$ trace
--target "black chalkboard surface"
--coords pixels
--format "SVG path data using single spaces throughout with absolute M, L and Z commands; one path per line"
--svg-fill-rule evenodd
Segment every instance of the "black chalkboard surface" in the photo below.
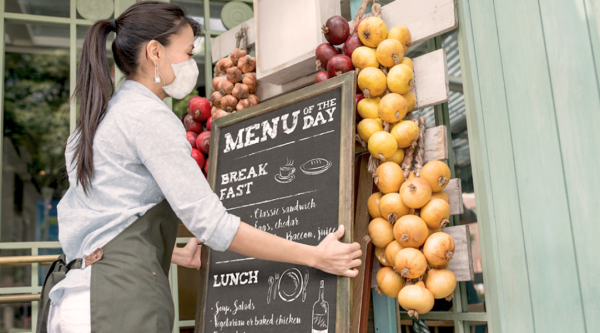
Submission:
M 246 223 L 289 240 L 316 246 L 327 234 L 336 231 L 340 223 L 346 226 L 346 234 L 342 240 L 348 242 L 352 239 L 352 207 L 354 108 L 354 75 L 350 73 L 272 100 L 242 112 L 215 121 L 212 126 L 209 182 L 230 213 L 237 215 Z M 203 265 L 196 322 L 196 332 L 248 333 L 253 332 L 304 332 L 308 333 L 345 332 L 349 330 L 350 288 L 349 279 L 331 275 L 310 267 L 254 259 L 231 252 L 203 251 Z

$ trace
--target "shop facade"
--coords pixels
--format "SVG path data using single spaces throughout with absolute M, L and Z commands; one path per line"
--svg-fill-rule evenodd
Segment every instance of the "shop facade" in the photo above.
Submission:
M 449 154 L 447 162 L 461 183 L 464 213 L 453 218 L 454 225 L 469 225 L 474 281 L 460 282 L 453 301 L 440 304 L 417 323 L 399 308 L 396 301 L 372 291 L 368 329 L 380 332 L 420 332 L 418 326 L 425 325 L 430 332 L 600 332 L 598 289 L 594 279 L 600 275 L 600 266 L 591 258 L 598 249 L 593 224 L 600 192 L 594 184 L 600 178 L 594 170 L 600 139 L 594 125 L 600 118 L 600 29 L 600 2 L 593 0 L 567 1 L 490 1 L 455 0 L 458 28 L 413 46 L 406 55 L 414 58 L 444 48 L 447 57 L 449 101 L 420 111 L 427 119 L 427 127 L 445 125 L 448 129 Z M 2 191 L 0 231 L 0 257 L 54 255 L 61 250 L 57 240 L 56 205 L 66 189 L 62 143 L 75 128 L 77 107 L 67 99 L 74 88 L 78 58 L 85 33 L 94 21 L 93 1 L 0 0 L 0 41 L 3 47 L 0 57 L 2 80 L 0 118 L 4 131 L 2 139 Z M 48 262 L 2 266 L 0 273 L 1 331 L 30 331 L 37 314 L 36 295 Z M 225 1 L 174 0 L 205 26 L 207 38 L 200 38 L 195 57 L 199 65 L 198 96 L 209 96 L 214 64 L 221 55 L 214 46 L 222 47 L 220 36 L 236 30 L 233 18 L 226 18 Z M 198 275 L 185 269 L 172 269 L 170 275 L 176 308 L 176 330 L 193 329 Z M 351 20 L 359 10 L 361 0 L 341 0 L 341 14 Z M 136 0 L 97 1 L 113 7 L 106 19 L 117 16 Z M 237 10 L 228 13 L 244 23 L 253 1 L 236 1 Z M 180 115 L 186 107 L 178 102 L 167 101 Z M 186 244 L 189 235 L 183 228 L 177 243 Z M 309 85 L 310 81 L 287 89 L 291 91 Z M 409 8 L 413 1 L 401 0 Z M 115 83 L 122 78 L 116 70 Z M 383 6 L 393 1 L 379 1 Z

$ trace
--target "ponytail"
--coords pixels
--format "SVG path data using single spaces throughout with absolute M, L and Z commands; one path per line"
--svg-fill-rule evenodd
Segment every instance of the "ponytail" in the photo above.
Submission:
M 73 161 L 76 161 L 77 173 L 77 185 L 81 184 L 86 195 L 90 188 L 94 171 L 93 156 L 93 140 L 98 126 L 105 114 L 109 100 L 113 93 L 114 89 L 107 62 L 106 43 L 108 35 L 115 28 L 111 20 L 102 20 L 96 22 L 87 33 L 84 42 L 77 73 L 75 93 L 72 98 L 78 95 L 80 96 L 79 107 L 79 116 L 75 133 L 79 140 L 74 150 Z
M 165 46 L 169 45 L 171 36 L 179 31 L 183 26 L 190 25 L 197 37 L 200 33 L 201 26 L 194 20 L 186 16 L 183 8 L 176 4 L 153 1 L 144 1 L 132 5 L 116 19 L 97 21 L 86 34 L 77 74 L 75 91 L 72 97 L 80 96 L 78 121 L 75 131 L 75 137 L 78 141 L 75 146 L 72 162 L 76 163 L 77 173 L 77 185 L 81 184 L 85 194 L 89 193 L 94 172 L 93 155 L 93 142 L 96 131 L 107 110 L 109 100 L 114 92 L 114 88 L 107 63 L 106 44 L 108 34 L 113 31 L 118 34 L 112 44 L 112 50 L 116 65 L 128 79 L 134 78 L 139 68 L 139 55 L 146 43 L 155 39 Z

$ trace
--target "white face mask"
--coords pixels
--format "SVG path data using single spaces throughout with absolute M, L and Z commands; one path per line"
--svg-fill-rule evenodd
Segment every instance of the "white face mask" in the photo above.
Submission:
M 170 96 L 176 99 L 182 99 L 190 93 L 191 93 L 195 86 L 196 85 L 199 72 L 196 62 L 192 59 L 175 64 L 172 63 L 163 46 L 159 43 L 161 46 L 171 64 L 175 78 L 171 84 L 163 86 L 163 90 Z M 155 64 L 157 74 L 161 77 L 166 85 L 166 82 L 158 70 Z M 160 81 L 156 75 L 155 78 L 155 82 L 160 84 Z

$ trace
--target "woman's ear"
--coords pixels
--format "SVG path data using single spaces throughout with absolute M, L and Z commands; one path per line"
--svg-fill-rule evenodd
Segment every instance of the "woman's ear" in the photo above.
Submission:
M 147 44 L 146 49 L 146 57 L 155 64 L 160 58 L 159 45 L 157 41 L 156 40 L 152 40 Z

